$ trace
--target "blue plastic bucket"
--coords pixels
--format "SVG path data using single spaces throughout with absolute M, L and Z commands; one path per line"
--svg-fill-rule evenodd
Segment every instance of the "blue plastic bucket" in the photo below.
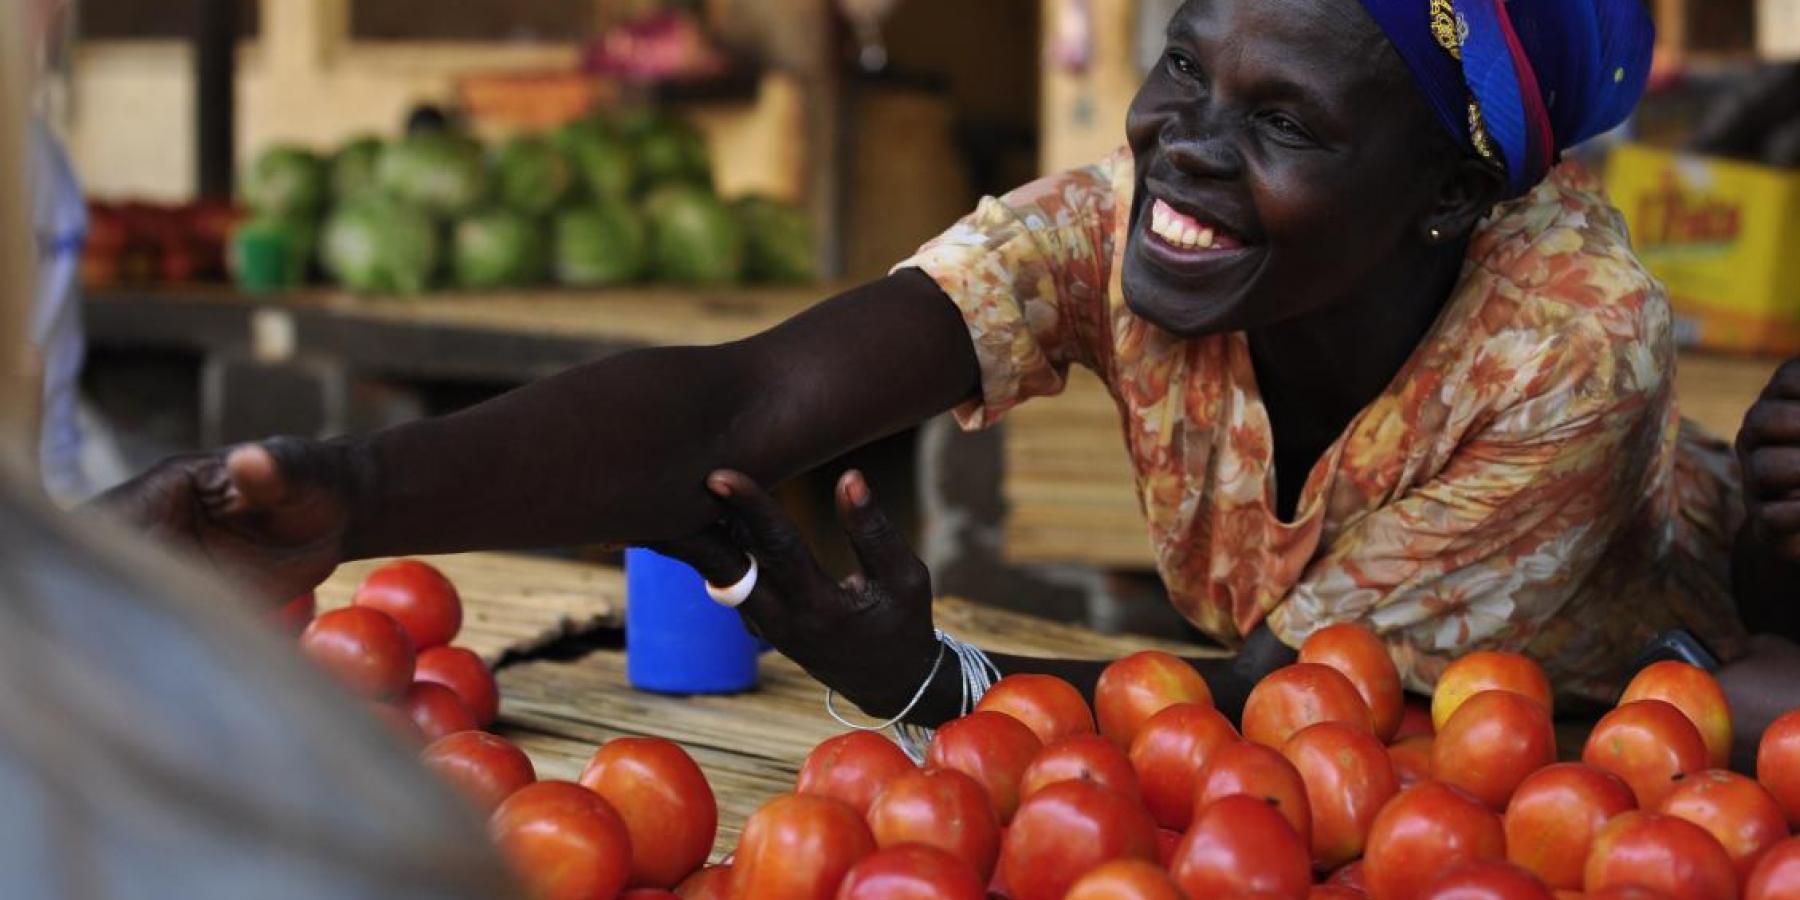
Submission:
M 705 591 L 703 577 L 686 564 L 645 549 L 629 548 L 626 552 L 627 602 L 626 629 L 627 679 L 635 689 L 672 694 L 728 694 L 751 690 L 757 685 L 757 657 L 761 644 L 747 632 L 738 613 L 714 603 Z

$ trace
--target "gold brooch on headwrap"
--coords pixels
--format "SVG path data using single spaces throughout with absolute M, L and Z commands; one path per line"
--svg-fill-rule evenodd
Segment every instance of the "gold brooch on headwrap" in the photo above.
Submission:
M 1430 0 L 1429 7 L 1431 32 L 1439 45 L 1455 59 L 1461 61 L 1461 48 L 1468 35 L 1467 23 L 1456 11 L 1452 0 Z M 1471 141 L 1476 151 L 1482 158 L 1494 163 L 1501 164 L 1486 132 L 1478 102 L 1472 97 L 1467 108 Z

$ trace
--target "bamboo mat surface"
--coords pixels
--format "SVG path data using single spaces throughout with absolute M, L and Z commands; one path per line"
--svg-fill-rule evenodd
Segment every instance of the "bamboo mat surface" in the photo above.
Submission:
M 731 851 L 746 817 L 770 797 L 791 790 L 801 761 L 814 745 L 845 730 L 825 714 L 823 687 L 777 653 L 764 655 L 760 668 L 761 684 L 755 692 L 732 696 L 680 697 L 639 693 L 628 688 L 623 651 L 602 649 L 572 661 L 542 660 L 509 665 L 498 672 L 503 698 L 499 731 L 528 752 L 544 778 L 575 778 L 598 744 L 617 736 L 652 735 L 679 741 L 703 767 L 720 803 L 720 830 L 715 846 L 715 859 Z M 996 651 L 1068 657 L 1111 658 L 1151 647 L 1192 655 L 1208 652 L 1196 646 L 1127 636 L 1111 636 L 948 598 L 937 603 L 937 623 L 947 631 Z
M 606 628 L 623 627 L 625 584 L 621 569 L 511 554 L 477 553 L 420 557 L 442 571 L 457 588 L 464 605 L 464 623 L 455 644 L 472 649 L 492 666 L 509 652 L 524 653 L 538 649 L 562 638 Z M 320 611 L 346 604 L 367 573 L 389 560 L 369 560 L 342 565 L 316 592 Z

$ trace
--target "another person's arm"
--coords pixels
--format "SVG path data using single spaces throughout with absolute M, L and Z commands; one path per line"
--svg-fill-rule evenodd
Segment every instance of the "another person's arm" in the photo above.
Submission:
M 1747 519 L 1737 542 L 1733 570 L 1733 590 L 1747 625 L 1754 631 L 1800 640 L 1800 358 L 1783 365 L 1748 414 L 1736 442 L 1743 478 Z
M 326 442 L 285 439 L 223 453 L 172 460 L 110 494 L 103 503 L 159 536 L 186 545 L 278 597 L 306 590 L 343 560 L 380 555 L 674 538 L 700 530 L 718 516 L 718 506 L 701 487 L 708 471 L 729 466 L 775 482 L 870 440 L 903 429 L 977 394 L 979 377 L 968 331 L 956 307 L 922 274 L 908 270 L 839 296 L 759 336 L 719 347 L 654 349 L 620 354 L 538 382 L 452 416 L 404 425 L 366 437 Z

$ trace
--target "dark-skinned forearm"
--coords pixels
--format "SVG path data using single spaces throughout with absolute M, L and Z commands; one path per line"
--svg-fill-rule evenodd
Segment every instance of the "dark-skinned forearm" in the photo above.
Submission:
M 717 518 L 718 509 L 702 482 L 715 469 L 731 467 L 773 484 L 867 442 L 913 425 L 969 397 L 980 383 L 973 350 L 959 312 L 929 279 L 913 270 L 877 281 L 830 300 L 760 336 L 720 347 L 655 349 L 619 354 L 537 382 L 452 416 L 401 425 L 349 445 L 361 475 L 348 557 L 615 542 L 647 542 L 687 536 Z
M 1779 635 L 1791 639 L 1800 639 L 1800 564 L 1782 558 L 1747 524 L 1741 530 L 1735 543 L 1732 564 L 1732 586 L 1740 615 L 1751 632 Z

